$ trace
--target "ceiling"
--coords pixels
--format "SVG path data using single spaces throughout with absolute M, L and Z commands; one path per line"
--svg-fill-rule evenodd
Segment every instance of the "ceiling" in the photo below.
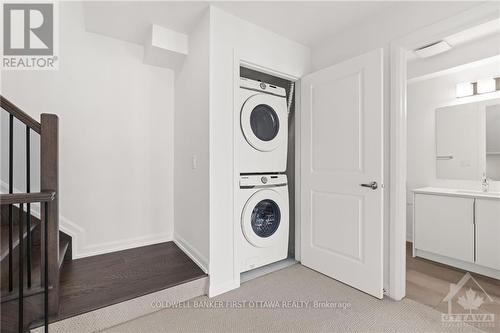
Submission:
M 208 6 L 206 2 L 186 2 L 140 1 L 86 1 L 83 3 L 85 18 L 85 26 L 87 31 L 98 33 L 123 40 L 139 44 L 144 44 L 147 34 L 153 23 L 181 33 L 189 34 L 191 30 Z
M 459 46 L 466 44 L 477 47 L 477 43 L 482 40 L 486 43 L 496 43 L 500 36 L 500 18 L 498 18 L 470 28 L 469 28 L 443 38 L 443 40 L 451 46 L 451 50 L 446 51 L 445 53 L 455 52 Z M 426 59 L 419 58 L 414 51 L 408 51 L 407 58 L 409 62 L 422 61 L 426 62 Z M 469 52 L 481 52 L 478 50 L 473 50 Z M 464 52 L 464 48 L 459 52 Z M 475 45 L 471 44 L 476 41 Z M 487 38 L 489 37 L 495 37 L 493 38 Z
M 215 2 L 215 6 L 246 20 L 309 47 L 313 47 L 333 35 L 347 29 L 352 26 L 361 24 L 372 16 L 380 15 L 387 10 L 398 5 L 394 2 L 361 2 L 355 1 L 347 2 L 335 1 L 311 2 L 304 1 L 300 2 Z
M 500 33 L 500 18 L 499 18 L 473 27 L 449 36 L 444 39 L 452 46 L 457 46 L 474 40 L 479 39 L 492 34 L 496 34 Z
M 178 32 L 189 34 L 205 10 L 212 4 L 227 12 L 295 41 L 310 47 L 314 47 L 329 37 L 374 18 L 386 17 L 390 19 L 403 11 L 409 12 L 418 5 L 432 11 L 433 4 L 443 6 L 443 2 L 419 2 L 369 1 L 332 1 L 328 2 L 302 1 L 230 1 L 226 2 L 178 1 L 130 1 L 115 2 L 111 1 L 99 2 L 88 1 L 84 3 L 86 30 L 132 42 L 142 44 L 151 25 L 156 24 Z M 477 3 L 472 2 L 447 2 L 453 11 L 466 9 Z M 109 17 L 113 17 L 111 25 Z

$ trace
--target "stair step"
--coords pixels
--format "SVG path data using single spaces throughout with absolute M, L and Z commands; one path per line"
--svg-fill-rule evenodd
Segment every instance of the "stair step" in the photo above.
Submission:
M 8 260 L 3 261 L 1 265 L 2 275 L 1 273 L 0 295 L 2 304 L 10 294 L 14 293 L 14 299 L 18 294 L 18 280 L 19 282 L 18 273 L 18 248 L 16 248 L 14 253 L 13 282 L 13 292 L 8 291 Z M 40 287 L 44 268 L 41 265 L 41 257 L 43 254 L 41 250 L 41 246 L 38 244 L 32 246 L 31 278 L 32 282 L 31 289 Z M 61 268 L 64 261 L 69 259 L 71 248 L 70 250 L 71 243 L 69 237 L 64 237 L 60 236 L 59 243 L 59 267 Z M 24 286 L 25 290 L 29 290 L 27 283 L 27 266 L 26 254 L 24 257 Z M 26 252 L 26 247 L 24 249 Z
M 114 326 L 158 311 L 158 309 L 150 305 L 159 300 L 173 304 L 183 302 L 206 294 L 208 286 L 208 277 L 204 276 L 193 280 L 184 282 L 174 286 L 117 303 L 109 305 L 76 315 L 65 318 L 49 318 L 49 332 L 100 332 Z M 44 333 L 43 320 L 33 322 L 31 332 L 36 333 Z
M 1 239 L 0 248 L 0 284 L 1 332 L 17 332 L 18 307 L 19 299 L 19 251 L 21 251 L 19 244 L 19 207 L 12 206 L 12 219 L 13 225 L 12 274 L 13 290 L 9 292 L 9 213 L 7 205 L 0 206 L 0 235 Z M 23 322 L 26 330 L 33 321 L 37 321 L 43 318 L 43 310 L 44 290 L 42 282 L 42 276 L 44 272 L 44 268 L 41 260 L 43 256 L 42 249 L 42 225 L 39 219 L 31 214 L 31 224 L 29 230 L 26 230 L 26 222 L 27 217 L 25 212 L 22 218 L 23 228 L 23 235 L 24 245 L 22 249 L 24 265 L 24 288 L 23 292 L 25 317 Z M 59 231 L 59 268 L 61 268 L 65 261 L 71 260 L 71 237 Z M 27 234 L 31 234 L 31 285 L 28 289 L 28 283 L 27 260 L 28 256 L 27 249 Z M 53 289 L 50 285 L 48 289 Z
M 70 245 L 70 241 L 68 239 L 61 237 L 60 236 L 59 243 L 59 267 L 60 269 L 62 265 L 65 260 L 66 254 L 68 250 Z
M 31 287 L 28 289 L 28 275 L 26 253 L 24 253 L 24 271 L 23 269 L 24 277 L 23 279 L 25 291 L 41 287 L 42 276 L 41 257 L 41 247 L 38 245 L 34 245 L 31 250 L 32 255 L 31 258 Z M 0 296 L 3 304 L 5 298 L 13 293 L 16 295 L 18 294 L 19 282 L 18 252 L 19 248 L 17 248 L 14 254 L 13 277 L 13 290 L 11 293 L 8 289 L 8 260 L 3 261 L 1 264 L 2 271 L 1 276 Z M 26 251 L 26 246 L 23 250 Z
M 27 290 L 24 290 L 23 294 L 24 298 L 44 293 L 44 287 L 39 284 L 36 286 L 31 286 L 33 287 Z M 14 291 L 10 293 L 7 295 L 1 297 L 1 303 L 3 303 L 18 299 L 19 297 L 19 291 L 15 290 Z M 51 290 L 53 286 L 49 286 L 49 290 Z
M 9 219 L 9 205 L 0 205 L 0 216 L 1 220 L 0 220 L 2 225 L 4 224 L 8 225 Z M 13 213 L 13 220 L 14 224 L 18 224 L 19 212 L 19 207 L 16 205 L 12 205 Z M 32 210 L 38 205 L 36 204 L 31 204 L 31 206 L 30 206 Z M 32 219 L 35 219 L 39 221 L 39 219 L 32 214 Z M 25 212 L 26 210 L 26 203 L 24 206 Z
M 0 261 L 2 261 L 8 256 L 9 250 L 9 225 L 2 223 L 0 226 L 0 236 L 1 240 L 0 247 Z M 13 223 L 12 233 L 13 237 L 13 249 L 19 245 L 19 227 L 18 223 Z M 39 221 L 33 217 L 31 220 L 30 233 L 39 225 Z M 23 217 L 23 239 L 25 240 L 28 233 L 26 229 L 26 221 Z

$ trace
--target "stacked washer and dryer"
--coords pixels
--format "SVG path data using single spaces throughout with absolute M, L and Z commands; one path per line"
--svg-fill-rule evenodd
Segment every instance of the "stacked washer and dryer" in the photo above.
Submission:
M 238 196 L 236 203 L 238 211 L 241 212 L 239 224 L 238 253 L 240 265 L 240 273 L 287 258 L 288 253 L 289 229 L 289 209 L 287 176 L 283 173 L 286 171 L 288 143 L 288 109 L 285 89 L 262 82 L 241 78 L 239 91 L 240 97 L 240 108 L 236 111 L 240 121 L 240 129 L 235 132 L 239 133 L 237 143 L 240 174 Z

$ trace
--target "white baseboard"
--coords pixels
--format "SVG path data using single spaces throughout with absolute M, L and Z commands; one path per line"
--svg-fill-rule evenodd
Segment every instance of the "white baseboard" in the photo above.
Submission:
M 176 233 L 174 233 L 173 242 L 185 253 L 208 275 L 209 269 L 209 264 L 208 259 L 204 256 L 194 247 L 182 237 Z
M 240 274 L 240 283 L 244 283 L 246 282 L 260 277 L 274 272 L 286 268 L 299 263 L 293 258 L 290 257 L 285 259 L 266 265 Z
M 143 236 L 135 238 L 131 238 L 108 242 L 98 243 L 100 244 L 94 244 L 81 248 L 77 254 L 72 257 L 75 259 L 115 252 L 134 248 L 161 243 L 173 240 L 172 234 L 168 233 L 166 234 L 159 234 Z

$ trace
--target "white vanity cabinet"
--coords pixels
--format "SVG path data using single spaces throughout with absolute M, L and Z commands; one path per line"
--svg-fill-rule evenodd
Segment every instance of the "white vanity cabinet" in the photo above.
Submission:
M 432 188 L 414 189 L 414 234 L 413 244 L 414 256 L 421 257 L 496 278 L 500 278 L 500 194 Z
M 425 194 L 415 194 L 415 248 L 422 249 L 437 254 L 470 262 L 474 262 L 474 199 L 468 198 L 454 197 Z
M 476 199 L 475 213 L 476 235 L 475 239 L 476 247 L 476 263 L 480 265 L 500 270 L 500 200 L 482 199 Z

